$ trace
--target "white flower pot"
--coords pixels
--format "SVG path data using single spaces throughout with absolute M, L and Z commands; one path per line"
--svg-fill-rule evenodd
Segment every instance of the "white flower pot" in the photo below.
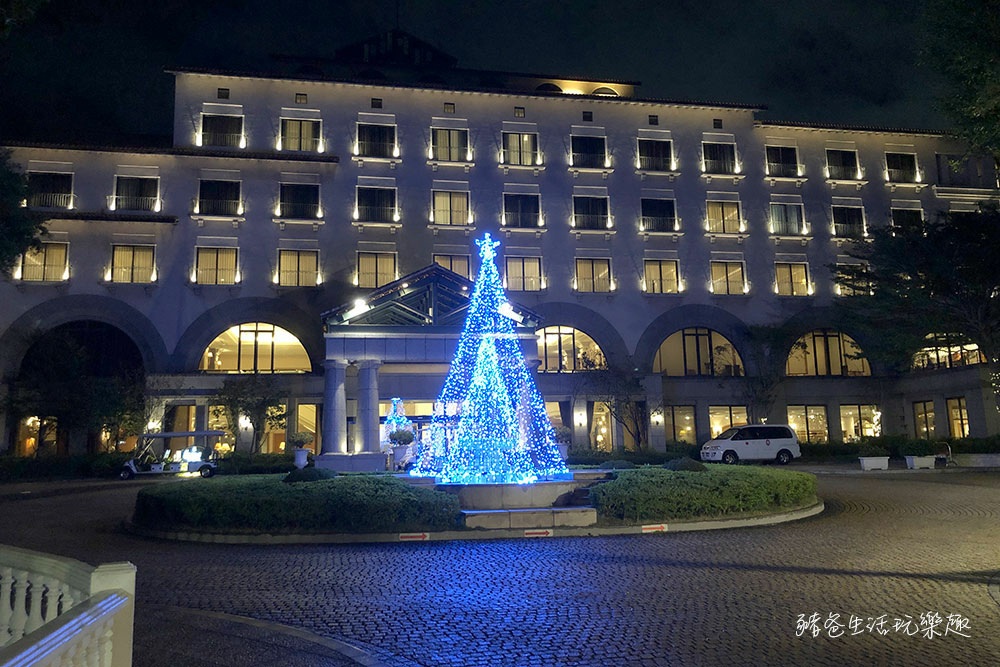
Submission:
M 908 469 L 933 469 L 935 466 L 935 456 L 905 456 Z
M 557 445 L 559 452 L 560 459 L 564 461 L 568 458 L 569 444 L 563 443 L 558 443 Z
M 294 448 L 294 466 L 298 469 L 304 468 L 308 463 L 308 458 L 309 450 L 305 448 Z
M 888 456 L 870 456 L 868 457 L 859 457 L 862 471 L 879 470 L 888 470 Z

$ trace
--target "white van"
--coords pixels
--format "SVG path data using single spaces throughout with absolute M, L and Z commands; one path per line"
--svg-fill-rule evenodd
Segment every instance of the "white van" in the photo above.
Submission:
M 801 454 L 798 440 L 793 430 L 787 425 L 749 425 L 730 428 L 703 445 L 700 453 L 702 461 L 720 461 L 727 464 L 734 464 L 741 460 L 773 460 L 782 465 L 786 464 L 794 458 L 799 458 Z

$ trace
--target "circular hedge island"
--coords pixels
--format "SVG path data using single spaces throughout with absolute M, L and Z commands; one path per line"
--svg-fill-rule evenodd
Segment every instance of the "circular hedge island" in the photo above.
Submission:
M 324 533 L 357 534 L 449 531 L 465 529 L 457 496 L 384 474 L 349 474 L 326 478 L 326 473 L 307 468 L 288 477 L 284 475 L 244 475 L 189 480 L 146 487 L 138 492 L 133 522 L 137 527 L 159 531 L 187 531 L 226 534 L 295 534 Z M 734 518 L 786 511 L 816 504 L 816 478 L 810 474 L 767 467 L 708 464 L 703 471 L 679 470 L 651 466 L 613 471 L 610 479 L 591 486 L 590 496 L 601 526 L 620 526 L 676 520 Z

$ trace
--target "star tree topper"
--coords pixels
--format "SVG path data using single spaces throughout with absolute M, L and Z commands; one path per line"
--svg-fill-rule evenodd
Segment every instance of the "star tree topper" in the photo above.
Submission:
M 500 241 L 493 241 L 488 231 L 481 240 L 476 240 L 476 244 L 480 247 L 480 252 L 481 258 L 485 261 L 492 261 L 496 255 L 496 248 L 500 245 Z

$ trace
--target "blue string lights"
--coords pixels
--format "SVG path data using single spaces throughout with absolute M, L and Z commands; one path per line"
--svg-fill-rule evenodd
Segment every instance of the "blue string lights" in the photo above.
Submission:
M 416 476 L 434 476 L 446 483 L 531 483 L 545 477 L 568 472 L 559 454 L 542 398 L 525 363 L 515 329 L 514 313 L 506 298 L 494 259 L 499 245 L 488 233 L 478 243 L 482 264 L 469 304 L 467 319 L 445 384 L 435 406 L 428 438 L 421 446 L 418 461 L 409 474 Z

